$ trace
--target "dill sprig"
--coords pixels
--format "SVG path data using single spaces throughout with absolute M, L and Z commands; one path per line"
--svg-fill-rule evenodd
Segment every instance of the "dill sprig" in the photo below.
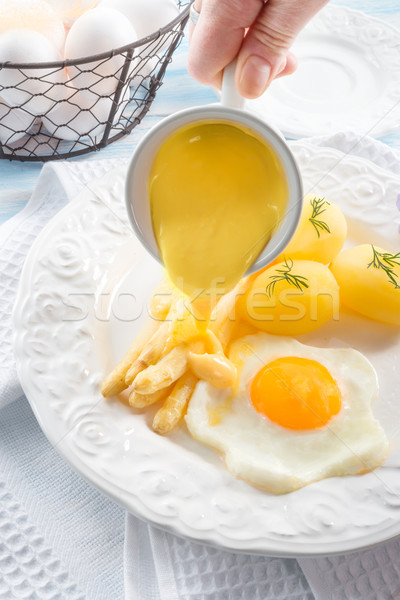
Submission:
M 284 265 L 281 269 L 277 269 L 278 274 L 269 276 L 271 277 L 268 278 L 272 281 L 267 285 L 266 290 L 268 297 L 271 297 L 274 291 L 276 284 L 280 281 L 286 281 L 290 285 L 292 285 L 301 291 L 302 291 L 302 288 L 307 288 L 309 287 L 307 278 L 303 276 L 292 274 L 293 260 L 284 258 Z
M 398 254 L 382 253 L 378 252 L 372 244 L 371 246 L 373 253 L 373 258 L 371 262 L 367 265 L 367 268 L 373 267 L 378 269 L 382 269 L 386 274 L 390 282 L 394 285 L 396 289 L 400 289 L 400 283 L 398 279 L 398 276 L 393 269 L 396 266 L 400 266 L 400 252 L 396 253 Z
M 310 222 L 314 228 L 319 238 L 320 236 L 320 229 L 330 233 L 330 229 L 326 222 L 321 220 L 316 220 L 321 214 L 325 212 L 326 208 L 323 207 L 326 205 L 330 206 L 330 203 L 323 198 L 316 197 L 310 201 L 312 208 L 312 213 L 309 219 Z

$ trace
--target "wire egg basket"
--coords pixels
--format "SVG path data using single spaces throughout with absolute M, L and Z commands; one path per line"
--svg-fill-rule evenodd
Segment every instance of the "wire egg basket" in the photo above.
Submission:
M 177 0 L 179 15 L 166 26 L 145 38 L 120 48 L 93 56 L 61 62 L 30 64 L 0 63 L 0 74 L 3 69 L 8 71 L 6 78 L 8 85 L 0 85 L 0 158 L 21 161 L 47 161 L 75 157 L 99 150 L 128 134 L 139 124 L 150 108 L 174 52 L 181 40 L 189 15 L 190 1 Z

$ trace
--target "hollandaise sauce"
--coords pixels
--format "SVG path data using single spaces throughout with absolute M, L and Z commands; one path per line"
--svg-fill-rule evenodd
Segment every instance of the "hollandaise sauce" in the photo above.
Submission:
M 172 282 L 192 298 L 218 290 L 219 294 L 224 293 L 233 287 L 246 272 L 277 228 L 285 212 L 288 198 L 288 187 L 283 167 L 277 154 L 262 138 L 245 128 L 232 123 L 219 121 L 206 121 L 185 126 L 174 133 L 161 145 L 152 164 L 149 182 L 149 194 L 154 232 L 164 264 Z

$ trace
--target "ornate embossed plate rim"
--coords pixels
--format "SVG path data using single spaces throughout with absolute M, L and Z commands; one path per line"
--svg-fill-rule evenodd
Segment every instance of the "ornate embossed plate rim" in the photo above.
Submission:
M 246 106 L 250 112 L 254 110 L 265 115 L 273 114 L 274 123 L 285 135 L 295 139 L 308 136 L 333 133 L 350 129 L 366 136 L 371 130 L 374 137 L 380 137 L 400 129 L 399 108 L 388 110 L 386 117 L 376 120 L 371 112 L 372 106 L 367 109 L 362 109 L 359 114 L 351 112 L 345 121 L 336 115 L 334 126 L 328 126 L 326 120 L 330 116 L 318 113 L 314 115 L 315 125 L 311 126 L 310 115 L 294 111 L 292 105 L 285 105 L 280 96 L 275 99 L 274 83 L 267 94 L 256 100 L 246 102 Z M 386 51 L 390 51 L 390 55 L 399 57 L 400 32 L 387 22 L 354 9 L 339 5 L 327 5 L 313 18 L 298 38 L 301 39 L 314 32 L 319 32 L 323 29 L 327 32 L 335 32 L 341 38 L 346 40 L 350 39 L 360 46 L 360 51 L 373 52 L 374 56 L 385 69 L 390 62 L 383 57 L 382 40 L 371 43 L 368 47 L 359 41 L 359 31 L 368 26 L 378 26 L 387 33 Z M 391 69 L 390 89 L 386 90 L 386 96 L 390 94 L 390 90 L 396 91 L 400 83 L 400 75 L 398 70 Z M 345 25 L 348 19 L 357 20 L 357 26 L 350 29 Z M 363 115 L 362 127 L 354 124 L 354 117 L 359 115 Z M 400 100 L 399 92 L 397 92 L 397 101 Z M 277 85 L 281 85 L 281 81 L 277 79 Z M 396 108 L 394 99 L 392 108 Z
M 148 499 L 131 490 L 102 469 L 101 461 L 91 462 L 83 453 L 79 454 L 67 435 L 59 436 L 64 424 L 57 422 L 58 415 L 49 411 L 43 393 L 39 393 L 35 383 L 42 381 L 34 369 L 30 355 L 24 343 L 28 328 L 21 312 L 31 289 L 31 277 L 35 272 L 39 274 L 46 270 L 40 262 L 52 247 L 43 243 L 52 240 L 56 249 L 60 230 L 72 215 L 84 212 L 85 204 L 96 203 L 96 187 L 104 199 L 98 203 L 99 210 L 116 180 L 111 174 L 93 185 L 91 191 L 87 191 L 60 212 L 46 227 L 33 245 L 25 264 L 14 312 L 15 351 L 19 376 L 24 390 L 43 430 L 51 442 L 67 461 L 91 483 L 134 514 L 174 533 L 202 542 L 224 547 L 231 550 L 289 556 L 330 554 L 364 548 L 388 539 L 400 533 L 400 519 L 394 517 L 372 533 L 366 528 L 350 539 L 341 539 L 340 533 L 335 537 L 325 532 L 311 540 L 303 533 L 293 536 L 265 534 L 265 526 L 260 519 L 271 517 L 270 513 L 276 505 L 287 500 L 262 494 L 256 497 L 265 499 L 263 505 L 256 506 L 252 524 L 244 526 L 236 538 L 221 522 L 202 530 L 190 519 L 184 519 L 182 514 L 169 516 L 157 511 L 146 503 Z M 297 155 L 304 154 L 304 170 L 310 161 L 328 160 L 353 170 L 363 181 L 369 173 L 380 182 L 389 182 L 400 187 L 400 178 L 388 174 L 382 169 L 363 159 L 348 157 L 333 149 L 317 148 L 302 142 L 295 142 L 292 147 Z M 233 479 L 223 491 L 228 499 L 242 497 L 233 495 L 237 485 L 243 487 L 243 483 Z M 245 491 L 242 499 L 243 507 L 249 509 L 252 501 L 259 493 L 249 489 L 249 495 Z M 296 497 L 295 492 L 288 501 L 289 515 L 295 519 Z M 305 494 L 306 499 L 316 500 L 314 490 L 310 485 Z M 314 506 L 323 510 L 332 508 L 329 503 Z M 103 234 L 104 226 L 101 222 L 94 232 Z M 394 471 L 398 480 L 400 474 L 396 464 Z M 331 503 L 340 500 L 340 492 L 337 498 L 330 498 Z M 95 233 L 85 230 L 84 235 L 89 237 Z M 177 472 L 178 479 L 185 474 Z M 53 289 L 57 288 L 55 276 Z M 183 498 L 183 503 L 191 502 Z M 191 516 L 194 520 L 196 516 L 194 512 Z M 155 435 L 149 430 L 150 437 Z M 32 306 L 33 315 L 36 307 Z M 128 235 L 123 233 L 122 238 Z

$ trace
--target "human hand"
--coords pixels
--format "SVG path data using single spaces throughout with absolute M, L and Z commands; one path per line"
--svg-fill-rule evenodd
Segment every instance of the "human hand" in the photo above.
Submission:
M 195 0 L 195 7 L 200 16 L 196 26 L 192 25 L 188 64 L 189 73 L 199 82 L 221 88 L 223 69 L 237 56 L 235 76 L 236 87 L 240 94 L 247 98 L 255 98 L 261 95 L 273 79 L 279 76 L 291 74 L 295 71 L 297 64 L 296 58 L 289 50 L 299 32 L 314 15 L 326 4 L 328 0 L 253 0 Z

